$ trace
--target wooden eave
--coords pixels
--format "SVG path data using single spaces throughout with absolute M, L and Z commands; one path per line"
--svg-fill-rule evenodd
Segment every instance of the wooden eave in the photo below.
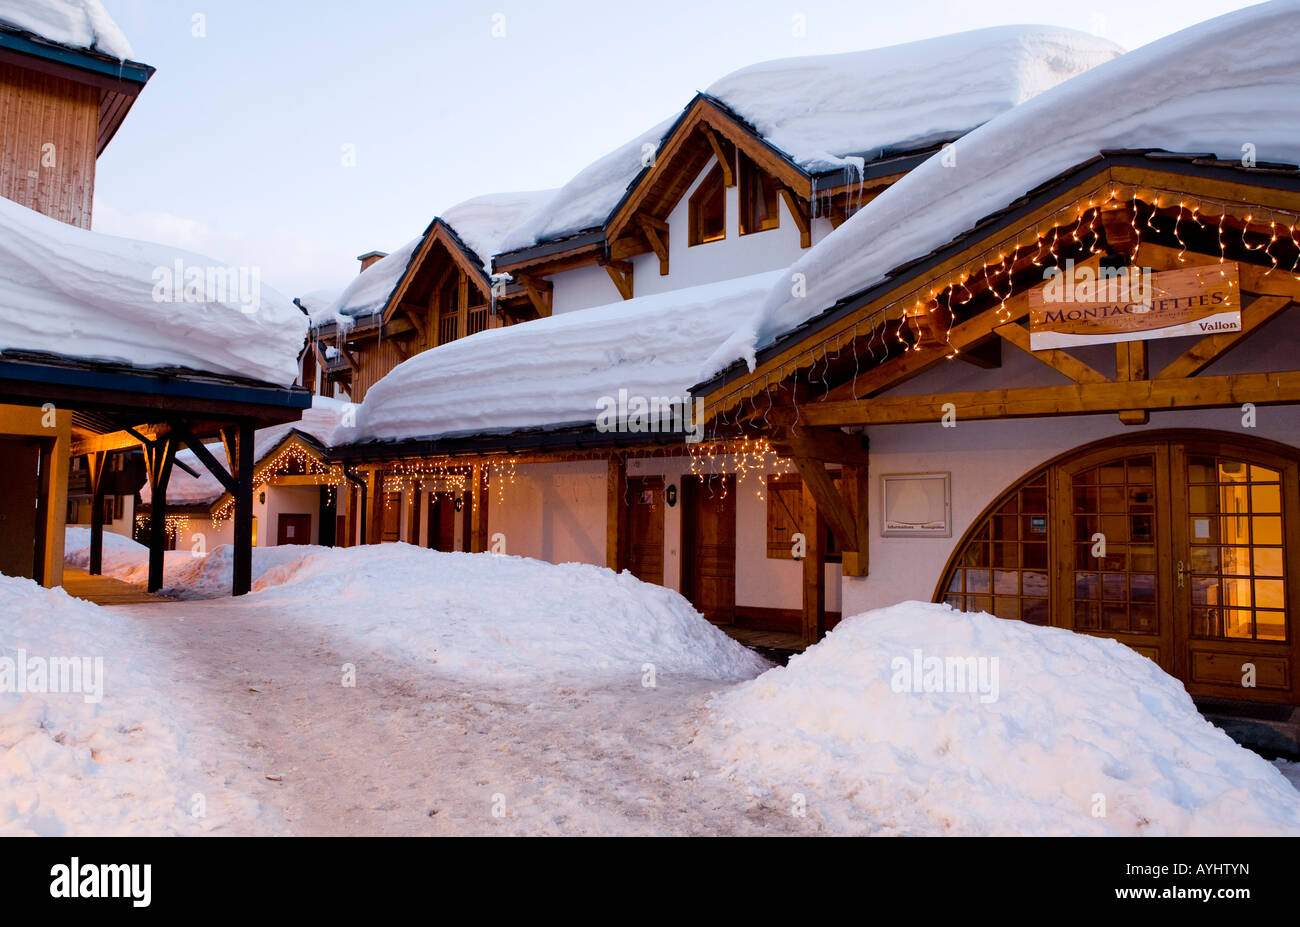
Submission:
M 1149 186 L 1179 190 L 1189 195 L 1300 212 L 1300 175 L 1294 170 L 1236 171 L 1220 162 L 1206 163 L 1204 158 L 1163 158 L 1148 152 L 1110 152 L 1081 164 L 1030 192 L 1018 202 L 984 220 L 946 246 L 888 272 L 882 282 L 823 311 L 760 352 L 753 373 L 737 363 L 709 381 L 693 386 L 692 394 L 705 400 L 710 416 L 726 413 L 764 384 L 774 384 L 794 377 L 823 360 L 822 350 L 812 351 L 814 345 L 850 344 L 856 327 L 930 280 L 940 280 L 983 255 L 1013 227 L 1044 222 L 1106 183 L 1124 187 Z M 905 359 L 914 366 L 915 360 L 906 354 L 885 364 Z M 882 379 L 876 391 L 888 388 L 892 382 Z M 900 377 L 908 363 L 900 364 Z
M 485 294 L 490 293 L 491 283 L 482 266 L 466 252 L 466 247 L 440 218 L 434 220 L 392 292 L 380 315 L 382 324 L 387 326 L 404 303 L 407 292 L 435 250 L 435 245 L 441 245 L 443 250 L 450 258 L 452 264 L 477 283 Z
M 314 461 L 321 466 L 327 468 L 333 465 L 327 455 L 327 450 L 314 439 L 304 433 L 295 429 L 290 432 L 260 458 L 255 465 L 253 479 L 254 488 L 258 483 L 259 478 L 269 464 L 286 448 L 297 445 Z M 232 503 L 234 497 L 226 491 L 208 506 L 203 507 L 203 512 L 214 513 Z M 169 503 L 169 511 L 177 507 Z
M 99 92 L 99 110 L 96 155 L 102 153 L 119 128 L 137 97 L 154 72 L 154 68 L 145 64 L 129 61 L 123 62 L 89 50 L 70 48 L 22 31 L 0 29 L 0 62 L 93 87 Z
M 606 226 L 606 240 L 611 242 L 636 229 L 638 213 L 663 219 L 679 201 L 715 152 L 709 137 L 734 147 L 804 201 L 810 201 L 813 191 L 812 178 L 776 148 L 765 141 L 720 102 L 700 93 L 692 102 L 657 151 L 653 164 L 644 171 L 616 209 Z

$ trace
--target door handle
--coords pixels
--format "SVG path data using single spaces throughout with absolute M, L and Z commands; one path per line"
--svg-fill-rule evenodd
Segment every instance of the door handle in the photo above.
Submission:
M 1177 585 L 1180 589 L 1184 588 L 1185 582 L 1185 578 L 1187 571 L 1185 567 L 1184 561 L 1180 560 L 1177 564 L 1176 572 L 1177 580 Z

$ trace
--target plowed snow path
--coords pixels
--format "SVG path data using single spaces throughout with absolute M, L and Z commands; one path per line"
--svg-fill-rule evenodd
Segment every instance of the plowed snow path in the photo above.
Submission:
M 194 736 L 224 766 L 228 783 L 278 812 L 292 834 L 307 835 L 595 834 L 737 834 L 817 832 L 816 817 L 794 818 L 787 795 L 750 796 L 737 784 L 718 778 L 690 744 L 709 694 L 725 684 L 659 675 L 656 688 L 643 688 L 640 681 L 489 686 L 419 673 L 378 653 L 355 653 L 352 645 L 320 628 L 247 600 L 223 600 L 123 606 L 151 641 L 172 679 L 160 681 L 199 723 Z M 356 687 L 341 685 L 344 663 L 356 665 Z M 255 832 L 262 823 L 231 827 L 236 832 Z

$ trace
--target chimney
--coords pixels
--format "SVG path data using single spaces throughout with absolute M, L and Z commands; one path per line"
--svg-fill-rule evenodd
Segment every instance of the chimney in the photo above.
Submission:
M 360 271 L 363 272 L 374 263 L 388 255 L 385 252 L 371 251 L 358 256 L 357 259 L 361 264 Z

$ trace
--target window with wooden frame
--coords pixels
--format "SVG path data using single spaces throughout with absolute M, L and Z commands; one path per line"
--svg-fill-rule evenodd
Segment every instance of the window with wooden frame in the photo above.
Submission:
M 802 532 L 803 506 L 803 489 L 801 476 L 795 474 L 769 475 L 767 479 L 767 528 L 766 535 L 767 559 L 793 559 L 794 535 Z M 836 540 L 829 528 L 824 528 L 823 543 L 827 561 L 839 562 L 842 556 Z M 840 478 L 839 474 L 833 474 L 833 480 L 838 488 Z
M 689 245 L 693 246 L 726 238 L 725 203 L 725 187 L 721 166 L 715 164 L 691 196 L 689 202 Z
M 779 204 L 780 196 L 777 181 L 742 154 L 739 158 L 740 235 L 745 235 L 779 227 Z

